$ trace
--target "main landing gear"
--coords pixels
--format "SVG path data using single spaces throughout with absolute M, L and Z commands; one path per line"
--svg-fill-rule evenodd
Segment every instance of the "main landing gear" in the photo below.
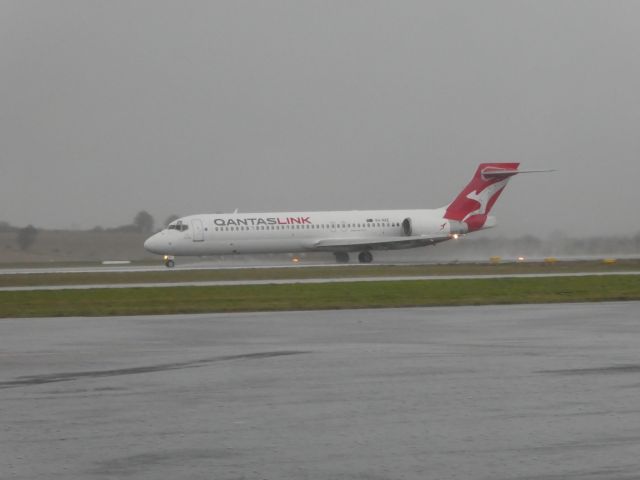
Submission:
M 349 254 L 346 252 L 336 252 L 334 253 L 336 260 L 336 262 L 339 263 L 343 264 L 345 263 L 349 263 L 350 257 L 349 259 Z
M 359 262 L 362 263 L 371 263 L 373 259 L 373 257 L 370 251 L 362 251 L 358 256 Z
M 358 259 L 360 263 L 371 263 L 373 259 L 371 252 L 367 250 L 362 252 L 358 254 Z M 334 253 L 337 263 L 349 263 L 350 258 L 348 252 L 336 252 Z

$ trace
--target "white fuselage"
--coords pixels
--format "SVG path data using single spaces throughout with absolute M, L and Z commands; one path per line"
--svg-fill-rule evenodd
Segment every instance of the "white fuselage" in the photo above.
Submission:
M 183 217 L 166 229 L 154 235 L 145 242 L 145 248 L 155 253 L 170 255 L 202 255 L 298 252 L 313 251 L 342 252 L 385 249 L 408 248 L 430 244 L 449 239 L 453 234 L 464 233 L 456 223 L 443 218 L 444 209 L 427 210 L 334 211 L 320 212 L 288 212 L 213 214 L 202 214 Z M 437 240 L 429 243 L 412 244 L 422 238 L 431 238 Z M 408 229 L 407 218 L 412 222 Z
M 147 239 L 144 246 L 149 252 L 165 255 L 166 266 L 174 266 L 170 256 L 189 255 L 199 256 L 210 255 L 266 253 L 291 253 L 311 251 L 333 252 L 340 263 L 349 261 L 348 252 L 360 252 L 357 259 L 362 263 L 372 262 L 372 250 L 404 249 L 437 244 L 466 233 L 495 226 L 495 219 L 489 216 L 490 211 L 511 177 L 519 173 L 518 163 L 480 163 L 469 183 L 446 207 L 435 209 L 346 211 L 207 214 L 185 216 L 173 222 L 164 230 Z

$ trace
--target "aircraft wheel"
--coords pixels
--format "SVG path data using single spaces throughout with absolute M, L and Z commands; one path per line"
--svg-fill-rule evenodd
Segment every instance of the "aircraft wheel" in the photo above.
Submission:
M 165 266 L 168 268 L 172 268 L 176 265 L 175 264 L 173 260 L 168 260 L 165 262 Z
M 334 253 L 337 263 L 348 263 L 349 261 L 349 254 L 346 252 L 336 252 Z
M 367 251 L 362 251 L 358 256 L 359 262 L 362 263 L 371 263 L 373 259 L 371 252 Z

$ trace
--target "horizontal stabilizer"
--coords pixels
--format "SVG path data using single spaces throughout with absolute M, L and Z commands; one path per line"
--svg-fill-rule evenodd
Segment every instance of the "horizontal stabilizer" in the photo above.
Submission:
M 551 169 L 547 170 L 526 170 L 508 169 L 492 167 L 487 167 L 481 171 L 481 175 L 486 179 L 498 179 L 507 178 L 513 176 L 517 174 L 528 173 L 544 173 L 556 171 Z

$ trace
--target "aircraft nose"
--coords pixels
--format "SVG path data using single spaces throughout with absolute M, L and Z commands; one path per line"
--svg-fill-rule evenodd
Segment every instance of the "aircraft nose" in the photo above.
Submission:
M 164 253 L 160 251 L 161 245 L 160 239 L 158 238 L 158 234 L 155 234 L 147 239 L 144 243 L 144 249 L 152 253 L 159 254 Z

